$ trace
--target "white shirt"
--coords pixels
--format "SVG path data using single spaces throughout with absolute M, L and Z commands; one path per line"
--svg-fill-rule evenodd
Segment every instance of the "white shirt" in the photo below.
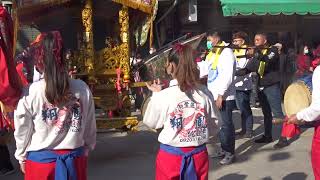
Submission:
M 212 95 L 205 86 L 202 86 L 200 90 L 196 91 L 192 94 L 192 98 L 188 97 L 185 93 L 180 90 L 176 80 L 170 82 L 170 87 L 159 92 L 154 92 L 148 105 L 142 122 L 151 128 L 158 129 L 163 128 L 158 138 L 158 142 L 176 147 L 184 147 L 199 146 L 209 141 L 209 130 L 210 128 L 210 135 L 214 135 L 218 130 L 218 114 L 219 114 L 215 105 L 212 101 Z
M 198 68 L 200 72 L 200 78 L 203 78 L 208 75 L 209 71 L 209 61 L 199 61 L 201 62 L 197 62 Z
M 312 95 L 312 101 L 311 105 L 307 108 L 297 113 L 297 118 L 298 120 L 302 120 L 310 122 L 311 121 L 320 120 L 320 66 L 318 66 L 315 70 L 313 74 L 312 81 L 312 90 L 313 88 Z
M 33 82 L 36 82 L 42 79 L 43 79 L 43 74 L 39 73 L 34 65 L 33 76 Z
M 73 97 L 66 106 L 60 108 L 52 105 L 46 100 L 45 93 L 45 81 L 41 80 L 30 85 L 19 102 L 17 108 L 14 113 L 14 118 L 15 130 L 14 134 L 17 148 L 15 154 L 16 159 L 20 162 L 25 161 L 27 152 L 30 151 L 36 151 L 44 149 L 73 149 L 84 146 L 87 152 L 93 149 L 96 143 L 96 129 L 95 110 L 92 95 L 87 85 L 83 81 L 70 79 L 70 96 Z
M 229 48 L 224 48 L 221 53 L 219 57 L 217 66 L 216 70 L 212 70 L 212 64 L 215 58 L 216 54 L 213 54 L 211 58 L 208 60 L 206 60 L 207 64 L 208 72 L 208 88 L 211 92 L 213 95 L 215 100 L 217 99 L 219 95 L 222 95 L 224 100 L 234 100 L 235 98 L 234 74 L 236 69 L 236 60 L 233 51 Z

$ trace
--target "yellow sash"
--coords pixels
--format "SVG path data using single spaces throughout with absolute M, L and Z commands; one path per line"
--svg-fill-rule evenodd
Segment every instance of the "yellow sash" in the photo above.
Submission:
M 215 53 L 212 52 L 211 58 L 214 53 L 215 55 L 215 57 L 212 64 L 212 69 L 215 70 L 216 70 L 218 63 L 220 55 L 223 49 L 223 48 L 220 47 L 216 48 L 216 49 Z M 222 42 L 217 45 L 218 46 L 225 46 L 224 42 Z
M 262 78 L 264 74 L 266 62 L 262 61 L 260 61 L 259 68 L 258 69 L 258 73 L 260 76 L 260 78 Z M 263 49 L 265 50 L 262 50 L 262 54 L 265 55 L 266 55 L 267 51 L 267 49 Z
M 207 54 L 206 59 L 206 61 L 210 61 L 210 60 L 214 53 L 211 51 Z
M 234 53 L 236 57 L 237 62 L 238 61 L 242 58 L 238 58 L 238 56 L 242 56 L 246 55 L 246 49 L 234 49 Z M 245 48 L 248 46 L 244 45 L 242 46 L 241 47 L 241 48 Z

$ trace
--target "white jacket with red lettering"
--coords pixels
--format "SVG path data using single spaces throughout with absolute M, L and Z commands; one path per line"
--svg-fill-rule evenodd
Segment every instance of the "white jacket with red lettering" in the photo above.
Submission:
M 66 105 L 61 107 L 55 106 L 48 102 L 45 95 L 45 81 L 41 80 L 30 85 L 30 87 L 25 91 L 23 96 L 20 100 L 14 115 L 15 130 L 14 134 L 17 148 L 15 154 L 16 159 L 21 163 L 26 160 L 27 151 L 36 151 L 44 149 L 54 150 L 65 149 L 74 149 L 83 146 L 87 151 L 93 149 L 96 143 L 96 126 L 94 102 L 89 88 L 83 81 L 70 79 L 70 100 Z
M 170 87 L 159 92 L 153 93 L 153 94 L 146 110 L 143 120 L 144 123 L 151 128 L 158 129 L 163 128 L 158 138 L 159 142 L 176 147 L 184 147 L 199 146 L 208 142 L 210 134 L 213 135 L 218 131 L 218 112 L 213 100 L 212 93 L 204 86 L 190 96 L 180 90 L 176 80 L 170 81 Z

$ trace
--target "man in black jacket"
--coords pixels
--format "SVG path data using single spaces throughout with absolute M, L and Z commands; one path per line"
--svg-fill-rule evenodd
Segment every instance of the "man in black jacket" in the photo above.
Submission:
M 263 136 L 259 139 L 255 140 L 256 143 L 269 143 L 273 141 L 272 136 L 272 120 L 284 119 L 284 115 L 282 111 L 281 103 L 280 80 L 280 66 L 279 55 L 277 47 L 271 46 L 270 48 L 267 43 L 267 38 L 266 34 L 262 33 L 257 33 L 254 41 L 256 48 L 248 50 L 248 55 L 253 57 L 252 58 L 244 69 L 242 69 L 236 72 L 236 76 L 246 74 L 252 72 L 257 72 L 259 77 L 258 82 L 258 97 L 261 104 L 264 117 L 264 123 L 265 131 Z M 279 143 L 284 146 L 288 145 L 288 141 L 284 138 L 280 138 Z

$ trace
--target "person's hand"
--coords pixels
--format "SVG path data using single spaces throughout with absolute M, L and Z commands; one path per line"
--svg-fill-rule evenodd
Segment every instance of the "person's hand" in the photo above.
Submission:
M 219 110 L 222 109 L 223 98 L 220 94 L 215 102 L 216 105 Z
M 311 66 L 309 69 L 310 72 L 313 72 L 314 70 L 313 66 L 312 68 Z
M 248 55 L 246 56 L 253 57 L 254 53 L 254 49 L 253 48 L 249 48 L 251 49 L 248 49 L 246 53 Z
M 247 70 L 249 69 L 244 68 L 242 69 L 240 69 L 236 70 L 235 75 L 236 76 L 243 76 L 250 73 L 251 72 Z
M 156 80 L 158 81 L 154 80 L 153 84 L 149 84 L 147 81 L 146 85 L 149 90 L 153 92 L 158 92 L 162 90 L 162 87 L 160 83 L 160 79 Z
M 25 163 L 21 163 L 20 165 L 20 169 L 24 175 L 25 173 Z
M 298 120 L 297 116 L 296 115 L 292 115 L 288 118 L 287 123 L 290 124 L 295 124 L 299 125 L 304 124 L 304 121 L 302 121 Z
M 253 57 L 261 61 L 265 60 L 263 59 L 263 55 L 261 51 L 262 50 L 256 50 L 254 53 Z

